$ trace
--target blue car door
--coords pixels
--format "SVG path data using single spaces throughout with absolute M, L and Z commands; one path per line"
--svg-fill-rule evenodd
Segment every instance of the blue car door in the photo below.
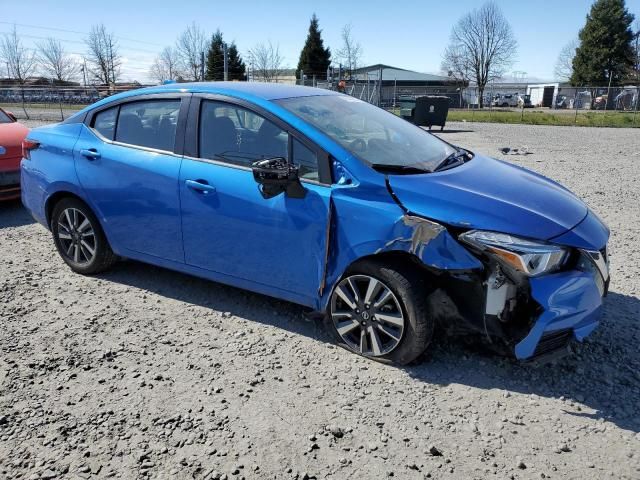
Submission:
M 177 125 L 181 107 L 181 97 L 162 97 L 127 102 L 98 111 L 83 129 L 74 149 L 76 168 L 80 183 L 104 224 L 105 230 L 114 249 L 123 254 L 136 257 L 136 253 L 184 263 L 181 232 L 178 184 L 181 156 L 175 153 Z M 188 111 L 185 104 L 183 116 Z
M 313 145 L 287 131 L 286 126 L 242 106 L 217 100 L 201 100 L 194 97 L 191 107 L 186 145 L 191 145 L 191 153 L 186 149 L 180 176 L 180 191 L 185 260 L 188 264 L 215 272 L 220 280 L 267 294 L 313 306 L 323 279 L 326 254 L 327 228 L 329 217 L 330 182 L 322 182 L 329 165 L 322 164 L 323 156 Z M 250 167 L 252 162 L 267 157 L 292 158 L 300 167 L 300 177 L 306 190 L 305 198 L 294 198 L 284 193 L 271 198 L 263 198 Z

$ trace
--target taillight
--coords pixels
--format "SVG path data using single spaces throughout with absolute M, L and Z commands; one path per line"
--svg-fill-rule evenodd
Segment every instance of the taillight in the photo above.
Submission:
M 31 151 L 36 149 L 40 146 L 39 142 L 27 139 L 24 139 L 22 143 L 22 157 L 29 160 L 31 159 L 30 153 Z

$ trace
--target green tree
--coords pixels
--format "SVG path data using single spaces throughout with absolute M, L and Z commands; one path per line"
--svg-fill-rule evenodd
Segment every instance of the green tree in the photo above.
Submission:
M 574 85 L 586 85 L 601 86 L 619 83 L 633 66 L 633 34 L 631 27 L 634 17 L 626 8 L 624 0 L 596 0 L 586 18 L 586 23 L 579 34 L 580 43 L 573 60 L 573 71 L 570 82 Z
M 224 68 L 223 45 L 224 41 L 222 32 L 218 29 L 212 36 L 207 53 L 206 60 L 206 64 L 205 79 L 211 81 L 222 81 L 224 78 Z
M 302 70 L 306 76 L 310 77 L 314 75 L 324 78 L 331 61 L 331 53 L 329 47 L 325 48 L 322 39 L 317 16 L 314 13 L 311 19 L 307 38 L 304 46 L 301 52 L 295 76 L 299 77 Z
M 218 29 L 212 36 L 207 53 L 205 79 L 207 80 L 220 81 L 224 80 L 224 40 L 222 32 Z M 228 74 L 228 80 L 245 80 L 245 65 L 234 42 L 227 46 Z
M 228 57 L 228 76 L 229 80 L 237 80 L 241 81 L 246 80 L 246 69 L 245 64 L 239 53 L 234 41 L 228 47 L 227 53 Z

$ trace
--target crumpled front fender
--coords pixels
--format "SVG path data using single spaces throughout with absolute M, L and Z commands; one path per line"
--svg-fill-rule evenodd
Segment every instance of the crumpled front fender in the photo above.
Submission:
M 450 270 L 460 270 L 479 269 L 483 268 L 482 263 L 465 248 L 456 241 L 442 225 L 420 217 L 404 214 L 395 224 L 391 234 L 392 238 L 374 253 L 379 253 L 387 251 L 403 251 L 414 254 L 426 265 L 435 269 Z
M 332 215 L 329 246 L 325 278 L 320 294 L 318 309 L 325 310 L 334 285 L 350 265 L 360 258 L 386 252 L 406 252 L 414 255 L 430 268 L 451 271 L 477 269 L 483 269 L 482 263 L 452 237 L 444 226 L 432 221 L 406 213 L 394 202 L 380 202 L 382 187 L 377 193 L 377 197 L 361 190 L 345 188 L 334 191 L 331 203 Z M 362 205 L 365 201 L 368 205 L 368 212 L 363 212 Z

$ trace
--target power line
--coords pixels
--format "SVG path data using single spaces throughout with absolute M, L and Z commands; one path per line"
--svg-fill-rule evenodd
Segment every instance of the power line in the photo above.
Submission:
M 0 21 L 0 24 L 13 25 L 22 27 L 39 29 L 53 31 L 57 31 L 61 32 L 78 34 L 83 35 L 88 35 L 88 32 L 83 32 L 52 27 L 38 26 L 37 25 L 23 24 L 12 22 Z M 145 44 L 162 48 L 164 46 L 157 44 L 141 40 L 131 39 L 126 37 L 116 36 L 118 39 L 130 42 Z
M 154 55 L 158 53 L 157 51 L 146 50 L 142 49 L 129 47 L 120 45 L 120 49 L 136 52 L 154 54 Z M 45 37 L 27 34 L 19 33 L 20 38 L 29 38 L 39 40 L 48 40 L 48 37 Z M 55 39 L 61 42 L 78 44 L 86 45 L 86 41 L 57 38 Z M 0 31 L 0 35 L 3 34 L 10 34 L 13 32 Z M 7 23 L 5 22 L 0 22 L 1 23 Z

